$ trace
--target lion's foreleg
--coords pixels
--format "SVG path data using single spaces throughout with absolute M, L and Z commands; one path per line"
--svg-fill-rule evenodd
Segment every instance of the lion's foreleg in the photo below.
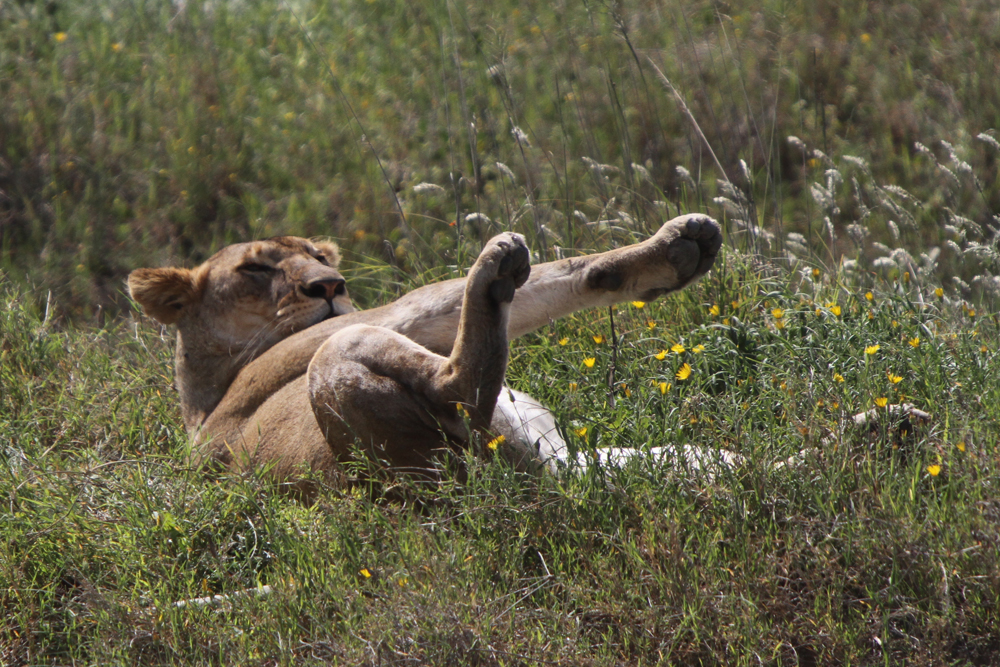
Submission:
M 471 269 L 466 282 L 462 309 L 455 341 L 447 361 L 441 368 L 438 380 L 445 386 L 452 386 L 460 394 L 469 398 L 468 409 L 476 428 L 485 428 L 489 425 L 499 391 L 503 384 L 508 358 L 507 326 L 511 302 L 517 289 L 522 286 L 529 276 L 529 254 L 522 236 L 515 234 L 502 234 L 490 240 Z
M 310 402 L 325 437 L 338 456 L 345 455 L 354 441 L 371 448 L 375 455 L 398 467 L 424 466 L 434 450 L 445 444 L 460 444 L 467 442 L 469 430 L 488 430 L 507 364 L 506 325 L 511 298 L 529 274 L 528 253 L 522 237 L 505 233 L 491 240 L 473 267 L 468 278 L 455 343 L 448 357 L 440 356 L 395 331 L 380 326 L 354 325 L 333 334 L 318 350 L 309 364 L 308 383 Z
M 324 437 L 338 458 L 344 459 L 356 442 L 374 456 L 400 468 L 421 468 L 426 466 L 433 452 L 448 442 L 462 441 L 468 436 L 462 413 L 455 408 L 464 398 L 439 383 L 438 376 L 447 359 L 429 351 L 401 335 L 385 328 L 366 325 L 353 325 L 333 334 L 314 355 L 307 374 L 309 400 Z

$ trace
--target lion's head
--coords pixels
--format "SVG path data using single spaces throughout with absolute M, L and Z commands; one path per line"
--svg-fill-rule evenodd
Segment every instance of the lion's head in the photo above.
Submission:
M 195 269 L 175 268 L 138 269 L 129 274 L 128 285 L 131 295 L 147 314 L 163 324 L 176 324 L 178 328 L 177 368 L 182 394 L 185 386 L 220 387 L 229 383 L 236 372 L 255 357 L 290 335 L 331 317 L 354 311 L 342 276 L 337 270 L 340 257 L 336 245 L 293 237 L 278 237 L 227 246 Z M 211 409 L 220 396 L 187 397 L 204 409 Z M 199 376 L 195 383 L 184 382 L 184 375 Z

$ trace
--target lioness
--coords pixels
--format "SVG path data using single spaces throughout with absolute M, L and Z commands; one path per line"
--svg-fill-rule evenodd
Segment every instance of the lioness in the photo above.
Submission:
M 549 412 L 528 396 L 503 388 L 509 339 L 522 335 L 576 310 L 634 300 L 649 301 L 691 283 L 709 270 L 722 243 L 718 224 L 704 215 L 675 217 L 644 242 L 598 254 L 529 266 L 529 254 L 521 235 L 506 233 L 490 239 L 466 277 L 420 287 L 391 304 L 366 311 L 355 311 L 338 268 L 338 247 L 288 236 L 227 246 L 197 268 L 137 269 L 127 278 L 131 295 L 149 316 L 164 324 L 177 324 L 176 379 L 184 422 L 201 456 L 235 468 L 266 465 L 276 481 L 296 485 L 306 466 L 336 480 L 355 443 L 400 469 L 426 469 L 437 449 L 469 447 L 471 433 L 506 436 L 502 451 L 520 469 L 533 470 L 558 456 L 564 446 Z

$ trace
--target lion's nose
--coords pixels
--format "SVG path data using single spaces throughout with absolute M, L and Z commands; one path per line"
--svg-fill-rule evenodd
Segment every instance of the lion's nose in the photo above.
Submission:
M 336 296 L 343 295 L 346 291 L 346 281 L 342 278 L 326 277 L 312 280 L 300 287 L 300 291 L 305 297 L 312 298 L 322 298 L 327 300 L 331 300 Z

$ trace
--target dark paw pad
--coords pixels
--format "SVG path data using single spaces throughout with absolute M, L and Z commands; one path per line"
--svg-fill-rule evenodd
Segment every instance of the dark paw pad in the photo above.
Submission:
M 501 260 L 497 272 L 497 278 L 511 278 L 516 288 L 522 286 L 530 274 L 530 256 L 522 237 L 513 234 L 515 242 L 508 245 L 508 253 Z

